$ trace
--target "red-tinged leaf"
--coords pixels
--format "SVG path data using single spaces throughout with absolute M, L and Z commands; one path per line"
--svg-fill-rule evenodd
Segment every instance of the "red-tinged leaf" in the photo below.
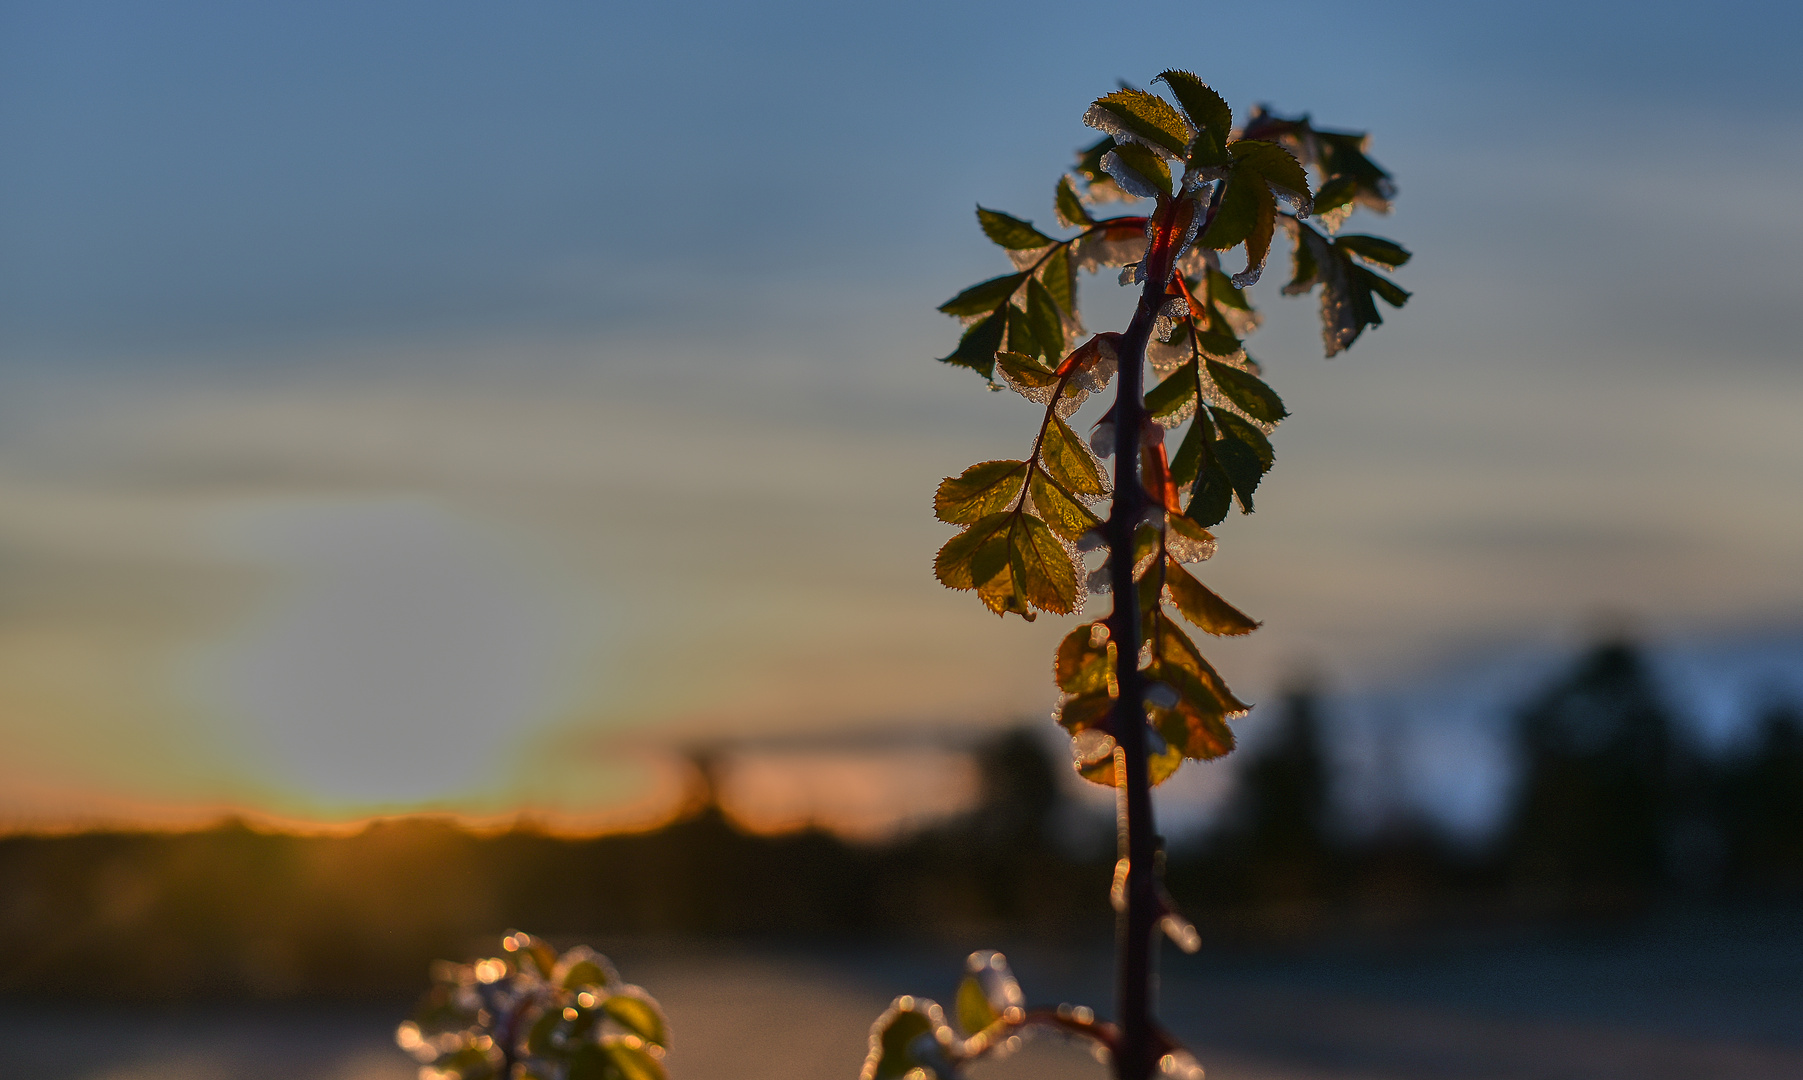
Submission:
M 1083 731 L 1097 728 L 1108 729 L 1115 699 L 1105 690 L 1086 692 L 1066 699 L 1058 706 L 1057 721 L 1073 735 Z
M 1056 685 L 1066 693 L 1079 695 L 1095 692 L 1114 694 L 1114 651 L 1105 623 L 1099 620 L 1074 628 L 1061 642 L 1055 655 L 1054 672 Z

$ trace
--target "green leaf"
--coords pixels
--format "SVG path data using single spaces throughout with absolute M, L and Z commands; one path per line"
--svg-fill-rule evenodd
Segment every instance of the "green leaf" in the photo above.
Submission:
M 1361 266 L 1354 265 L 1350 268 L 1354 277 L 1370 291 L 1375 293 L 1392 307 L 1401 308 L 1408 300 L 1412 294 L 1389 280 Z
M 1154 786 L 1158 786 L 1178 771 L 1182 764 L 1184 756 L 1180 745 L 1171 742 L 1163 752 L 1149 753 L 1147 762 L 1150 782 Z M 1079 769 L 1079 775 L 1093 783 L 1106 787 L 1116 787 L 1112 755 L 1088 766 Z
M 1186 156 L 1191 135 L 1190 127 L 1181 114 L 1162 98 L 1154 94 L 1134 89 L 1123 89 L 1096 100 L 1084 117 L 1085 124 L 1107 132 L 1119 141 L 1125 138 L 1133 138 L 1179 161 Z
M 1226 250 L 1244 242 L 1252 233 L 1258 221 L 1262 194 L 1265 201 L 1269 199 L 1268 187 L 1255 170 L 1235 168 L 1230 173 L 1214 217 L 1197 242 L 1215 250 Z
M 986 318 L 975 323 L 966 330 L 953 354 L 940 358 L 940 362 L 969 368 L 988 378 L 993 378 L 995 355 L 1002 345 L 1003 334 L 1007 325 L 1005 308 L 1000 308 Z
M 591 986 L 605 986 L 609 981 L 608 975 L 603 967 L 595 961 L 586 959 L 578 961 L 570 966 L 561 983 L 561 987 L 566 990 L 577 990 Z
M 1057 711 L 1057 721 L 1073 735 L 1095 728 L 1107 728 L 1116 699 L 1104 689 L 1084 692 L 1061 703 Z
M 1145 408 L 1155 421 L 1179 414 L 1197 398 L 1198 391 L 1196 363 L 1192 360 L 1184 364 L 1145 395 Z
M 997 366 L 1010 381 L 1021 387 L 1038 389 L 1050 386 L 1057 382 L 1058 378 L 1054 371 L 1027 354 L 1005 351 L 999 351 L 996 355 Z
M 1314 200 L 1314 214 L 1323 215 L 1350 205 L 1354 202 L 1359 190 L 1359 183 L 1356 177 L 1348 175 L 1340 175 L 1327 180 L 1316 194 Z
M 1225 145 L 1233 128 L 1232 110 L 1222 97 L 1195 75 L 1184 70 L 1166 70 L 1152 81 L 1164 81 L 1195 128 L 1208 131 L 1219 145 Z
M 641 990 L 630 988 L 624 992 L 608 998 L 602 1004 L 603 1011 L 614 1021 L 646 1041 L 661 1046 L 666 1045 L 668 1040 L 665 1018 L 656 1004 Z
M 1056 189 L 1055 200 L 1056 213 L 1061 223 L 1068 227 L 1080 227 L 1094 224 L 1094 219 L 1080 200 L 1068 176 L 1061 176 Z
M 1269 186 L 1254 189 L 1255 207 L 1253 225 L 1245 240 L 1247 264 L 1243 271 L 1232 278 L 1233 285 L 1244 287 L 1254 284 L 1261 277 L 1275 231 L 1276 215 L 1276 203 Z
M 1074 694 L 1100 693 L 1105 697 L 1109 695 L 1113 679 L 1113 658 L 1105 622 L 1097 621 L 1077 627 L 1062 640 L 1055 655 L 1054 672 L 1056 685 L 1064 692 Z
M 1174 560 L 1166 559 L 1166 587 L 1170 590 L 1173 602 L 1181 613 L 1199 628 L 1208 633 L 1219 636 L 1240 636 L 1255 630 L 1260 624 L 1235 608 L 1205 586 Z
M 1099 464 L 1062 418 L 1053 415 L 1045 431 L 1040 451 L 1041 464 L 1063 488 L 1079 497 L 1088 499 L 1099 498 L 1108 492 L 1107 482 Z
M 1045 247 L 1056 241 L 1035 229 L 1031 223 L 1004 213 L 984 208 L 979 205 L 976 212 L 982 229 L 989 239 L 1006 249 L 1015 250 Z
M 986 539 L 974 552 L 971 562 L 971 572 L 979 601 L 998 617 L 1012 611 L 1031 622 L 1034 617 L 1028 606 L 1017 565 L 1013 557 L 1015 546 L 1014 538 L 1019 529 L 1020 514 L 1010 514 L 1009 527 Z
M 598 1047 L 607 1060 L 609 1080 L 668 1080 L 661 1062 L 642 1049 L 621 1040 L 609 1038 Z M 569 1080 L 578 1080 L 573 1067 Z
M 973 316 L 994 310 L 1011 298 L 1028 276 L 1025 272 L 990 279 L 971 287 L 939 306 L 938 310 L 946 314 L 959 317 Z
M 1050 296 L 1063 314 L 1075 319 L 1077 307 L 1075 271 L 1071 261 L 1069 245 L 1064 245 L 1048 256 L 1040 272 L 1040 277 Z
M 1185 666 L 1167 663 L 1151 665 L 1146 674 L 1170 685 L 1179 695 L 1175 708 L 1157 711 L 1157 728 L 1170 746 L 1185 757 L 1206 761 L 1224 756 L 1234 748 L 1235 738 L 1225 722 L 1225 714 L 1209 686 Z
M 1212 301 L 1220 306 L 1251 313 L 1253 309 L 1243 289 L 1234 285 L 1229 275 L 1210 266 L 1207 271 L 1207 294 Z
M 1296 239 L 1292 251 L 1294 269 L 1292 279 L 1282 290 L 1287 295 L 1299 295 L 1310 290 L 1320 277 L 1320 267 L 1315 252 L 1315 245 L 1309 242 L 1309 236 L 1320 236 L 1306 226 L 1296 226 L 1291 229 Z
M 1094 183 L 1108 179 L 1102 169 L 1101 162 L 1108 152 L 1114 149 L 1117 143 L 1110 135 L 1079 152 L 1077 164 L 1075 170 L 1088 183 Z
M 1198 415 L 1191 423 L 1170 462 L 1170 470 L 1173 481 L 1180 490 L 1193 486 L 1204 461 L 1208 456 L 1207 445 L 1209 438 L 1209 422 L 1205 415 Z
M 1051 364 L 1056 365 L 1065 354 L 1065 335 L 1057 304 L 1047 287 L 1037 279 L 1029 278 L 1027 285 L 1027 320 L 1034 338 L 1041 352 Z
M 1219 524 L 1227 515 L 1231 508 L 1233 493 L 1232 483 L 1217 456 L 1211 455 L 1210 459 L 1195 483 L 1191 500 L 1185 511 L 1185 516 L 1204 528 Z
M 1103 158 L 1103 170 L 1129 193 L 1142 197 L 1153 198 L 1170 194 L 1172 189 L 1171 173 L 1164 160 L 1143 146 L 1129 143 L 1118 145 Z
M 947 587 L 957 590 L 968 590 L 976 587 L 979 581 L 974 577 L 973 560 L 979 548 L 1006 529 L 1012 517 L 1010 513 L 996 513 L 979 519 L 967 529 L 952 538 L 942 547 L 935 559 L 935 573 L 938 580 Z
M 1175 622 L 1160 611 L 1156 611 L 1155 625 L 1149 636 L 1154 661 L 1189 673 L 1205 691 L 1205 700 L 1224 714 L 1245 713 L 1250 707 L 1233 695 L 1216 671 L 1203 657 L 1194 644 Z
M 1075 564 L 1069 552 L 1041 518 L 1022 513 L 1010 535 L 1009 561 L 1019 585 L 1019 591 L 1032 606 L 1057 614 L 1067 614 L 1075 610 L 1078 591 Z
M 1009 304 L 1007 311 L 1007 335 L 1005 348 L 1009 351 L 1017 352 L 1032 356 L 1041 356 L 1045 351 L 1025 311 L 1015 304 Z
M 1306 212 L 1312 201 L 1307 175 L 1303 167 L 1289 151 L 1275 143 L 1251 139 L 1241 139 L 1227 147 L 1234 160 L 1234 173 L 1247 168 L 1257 173 L 1270 185 L 1300 202 L 1302 210 Z
M 979 979 L 974 976 L 967 976 L 960 984 L 956 999 L 956 1012 L 960 1027 L 968 1034 L 976 1034 L 997 1021 L 1000 1017 L 992 1007 Z
M 1268 440 L 1261 431 L 1239 416 L 1224 409 L 1210 407 L 1210 413 L 1221 436 L 1213 445 L 1214 457 L 1229 480 L 1245 514 L 1253 511 L 1252 496 L 1264 474 L 1273 466 L 1274 455 Z
M 1394 242 L 1378 237 L 1361 234 L 1340 235 L 1335 241 L 1336 246 L 1391 271 L 1406 264 L 1411 257 L 1411 253 Z
M 915 1007 L 894 1011 L 879 1032 L 873 1032 L 871 1050 L 863 1074 L 871 1080 L 897 1080 L 921 1065 L 909 1050 L 913 1042 L 934 1030 L 934 1024 L 926 1012 L 934 1006 L 932 1002 L 915 998 Z
M 1034 504 L 1050 528 L 1061 537 L 1074 542 L 1083 535 L 1101 524 L 1101 520 L 1080 501 L 1042 470 L 1034 468 L 1031 479 L 1031 492 Z
M 1214 360 L 1208 360 L 1207 367 L 1209 376 L 1226 397 L 1256 420 L 1268 423 L 1277 423 L 1289 415 L 1280 398 L 1257 376 Z

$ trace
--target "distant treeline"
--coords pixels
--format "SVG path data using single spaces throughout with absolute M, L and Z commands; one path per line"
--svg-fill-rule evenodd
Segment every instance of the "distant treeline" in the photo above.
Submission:
M 578 840 L 519 831 L 484 838 L 429 819 L 383 823 L 346 839 L 268 835 L 236 824 L 194 834 L 107 834 L 0 838 L 0 993 L 17 996 L 103 994 L 160 997 L 386 994 L 416 989 L 431 958 L 461 957 L 506 926 L 606 941 L 639 936 L 957 936 L 1097 937 L 1108 932 L 1111 851 L 1080 851 L 1064 837 L 1060 769 L 1037 732 L 1013 731 L 978 750 L 983 787 L 979 806 L 963 819 L 880 846 L 853 845 L 817 830 L 772 838 L 740 832 L 715 806 L 654 833 Z M 1295 936 L 1373 924 L 1408 927 L 1535 920 L 1620 919 L 1671 903 L 1803 904 L 1803 716 L 1779 706 L 1760 719 L 1758 739 L 1735 757 L 1712 758 L 1688 744 L 1635 647 L 1617 642 L 1592 649 L 1517 715 L 1524 775 L 1514 809 L 1497 841 L 1477 852 L 1405 823 L 1357 837 L 1335 827 L 1318 704 L 1307 692 L 1284 699 L 1277 732 L 1243 768 L 1221 826 L 1205 844 L 1170 856 L 1168 879 L 1178 902 L 1213 938 Z

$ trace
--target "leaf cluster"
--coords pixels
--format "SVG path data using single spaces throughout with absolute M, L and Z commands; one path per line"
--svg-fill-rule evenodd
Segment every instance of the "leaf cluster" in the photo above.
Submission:
M 1214 553 L 1212 533 L 1234 507 L 1251 514 L 1257 490 L 1276 459 L 1270 436 L 1289 411 L 1243 343 L 1262 321 L 1246 291 L 1258 280 L 1280 227 L 1292 242 L 1294 273 L 1283 291 L 1294 296 L 1319 288 L 1325 351 L 1334 356 L 1380 320 L 1376 300 L 1400 307 L 1410 295 L 1373 268 L 1391 270 L 1409 261 L 1406 249 L 1376 236 L 1335 234 L 1354 206 L 1387 212 L 1395 191 L 1391 177 L 1366 154 L 1368 139 L 1255 108 L 1242 129 L 1222 97 L 1190 72 L 1169 70 L 1157 77 L 1170 97 L 1125 86 L 1092 102 L 1083 121 L 1104 133 L 1054 187 L 1055 217 L 1076 235 L 1056 239 L 1024 219 L 979 206 L 978 225 L 1010 258 L 1015 272 L 974 285 L 940 306 L 968 326 L 947 363 L 970 368 L 1045 408 L 1038 435 L 1027 458 L 981 462 L 942 482 L 934 500 L 937 517 L 961 528 L 934 560 L 937 578 L 951 589 L 970 590 L 997 615 L 1081 612 L 1088 594 L 1109 588 L 1109 561 L 1087 573 L 1078 550 L 1100 545 L 1098 502 L 1111 494 L 1107 475 L 1068 423 L 1087 393 L 1102 390 L 1120 362 L 1118 334 L 1086 335 L 1077 306 L 1076 272 L 1120 266 L 1122 284 L 1169 280 L 1147 357 L 1158 378 L 1142 402 L 1149 421 L 1138 463 L 1122 463 L 1161 512 L 1138 529 L 1132 558 L 1148 653 L 1141 666 L 1152 688 L 1147 703 L 1156 783 L 1187 759 L 1209 760 L 1232 750 L 1230 720 L 1246 711 L 1166 608 L 1208 634 L 1239 635 L 1258 625 L 1184 568 Z M 1113 781 L 1115 658 L 1105 624 L 1092 621 L 1069 633 L 1058 651 L 1059 720 L 1072 735 L 1080 773 L 1102 784 Z M 1154 200 L 1145 214 L 1097 217 L 1095 207 L 1135 199 Z M 1092 443 L 1105 455 L 1113 444 L 1113 410 L 1099 422 Z M 1222 269 L 1221 254 L 1242 247 L 1245 267 L 1235 274 Z
M 607 958 L 581 945 L 559 954 L 542 940 L 514 930 L 502 938 L 503 954 L 466 964 L 442 963 L 434 966 L 433 982 L 412 1017 L 397 1028 L 396 1041 L 439 1080 L 668 1080 L 662 1061 L 668 1045 L 667 1022 L 659 1005 L 644 989 L 624 983 Z

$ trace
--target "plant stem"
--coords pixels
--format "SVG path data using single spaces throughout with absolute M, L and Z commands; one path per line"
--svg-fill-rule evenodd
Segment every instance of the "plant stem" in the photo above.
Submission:
M 1153 935 L 1159 917 L 1154 833 L 1140 659 L 1141 624 L 1134 568 L 1134 534 L 1151 502 L 1140 479 L 1141 439 L 1145 422 L 1143 375 L 1145 351 L 1169 281 L 1148 278 L 1129 326 L 1118 343 L 1117 399 L 1114 406 L 1116 473 L 1111 514 L 1106 524 L 1114 605 L 1108 628 L 1117 648 L 1116 673 L 1119 689 L 1112 725 L 1125 775 L 1116 778 L 1124 787 L 1124 856 L 1129 862 L 1125 907 L 1117 920 L 1117 1016 L 1122 1036 L 1113 1061 L 1116 1080 L 1143 1080 L 1151 1074 L 1155 1058 L 1151 971 Z

